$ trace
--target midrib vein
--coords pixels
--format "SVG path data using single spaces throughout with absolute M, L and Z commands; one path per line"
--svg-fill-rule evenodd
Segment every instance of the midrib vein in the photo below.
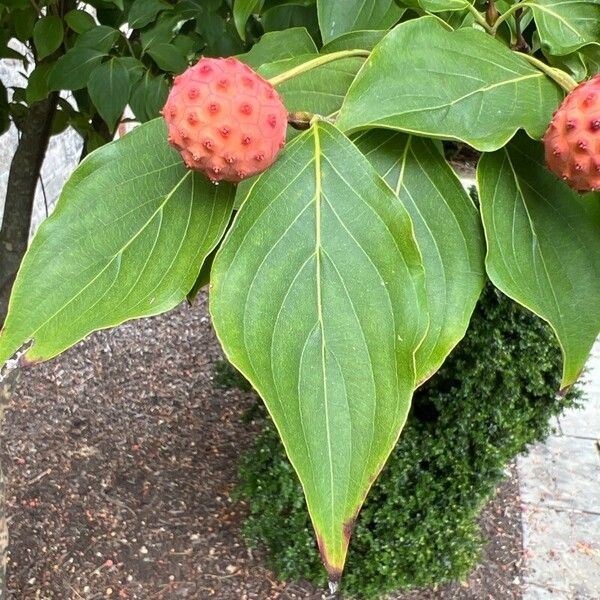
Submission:
M 318 123 L 314 127 L 315 153 L 315 255 L 316 275 L 317 309 L 318 322 L 321 330 L 321 354 L 325 419 L 331 492 L 330 498 L 331 516 L 330 531 L 332 540 L 335 540 L 335 513 L 334 490 L 333 458 L 332 453 L 328 398 L 326 367 L 326 355 L 325 336 L 323 316 L 323 305 L 321 280 L 322 276 L 321 269 L 321 203 L 322 197 L 321 148 Z

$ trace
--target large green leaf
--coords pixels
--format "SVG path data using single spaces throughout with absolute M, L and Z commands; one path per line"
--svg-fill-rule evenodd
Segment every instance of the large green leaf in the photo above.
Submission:
M 395 132 L 372 130 L 359 135 L 354 141 L 392 188 L 411 216 L 417 241 L 422 255 L 425 271 L 430 325 L 426 337 L 416 353 L 417 380 L 420 384 L 434 373 L 457 343 L 463 338 L 485 281 L 484 255 L 485 241 L 478 212 L 459 180 L 432 141 Z
M 237 56 L 238 59 L 255 69 L 266 63 L 270 63 L 295 57 L 300 55 L 313 54 L 317 54 L 318 50 L 313 40 L 307 30 L 303 26 L 282 31 L 278 31 L 265 33 L 255 45 L 246 53 Z
M 111 59 L 96 67 L 91 74 L 87 87 L 91 99 L 98 112 L 107 124 L 111 132 L 122 114 L 129 99 L 130 88 L 129 73 L 126 67 L 119 60 Z
M 498 152 L 484 156 L 480 161 L 477 174 L 482 214 L 488 248 L 486 267 L 491 280 L 499 289 L 549 322 L 556 334 L 564 357 L 562 385 L 567 386 L 575 382 L 600 331 L 600 194 L 578 195 L 545 168 L 542 146 L 522 135 Z
M 258 179 L 218 252 L 213 265 L 210 308 L 215 329 L 229 359 L 250 380 L 264 400 L 278 428 L 288 454 L 302 483 L 323 559 L 333 581 L 341 575 L 352 526 L 367 493 L 396 442 L 407 415 L 415 382 L 414 354 L 425 333 L 427 322 L 423 268 L 407 211 L 357 148 L 332 125 L 318 123 L 290 143 L 276 164 Z
M 600 0 L 532 0 L 522 3 L 530 8 L 533 12 L 543 49 L 554 55 L 561 55 L 568 54 L 588 44 L 600 45 Z
M 317 0 L 319 24 L 323 39 L 325 43 L 343 34 L 353 31 L 368 29 L 386 29 L 398 22 L 404 11 L 394 0 L 343 0 Z
M 228 185 L 215 186 L 201 176 L 185 169 L 178 153 L 170 148 L 166 140 L 166 126 L 161 118 L 137 128 L 122 139 L 104 146 L 87 157 L 76 170 L 64 188 L 55 211 L 41 226 L 22 264 L 11 297 L 8 315 L 0 337 L 0 365 L 25 343 L 33 341 L 25 356 L 26 361 L 46 360 L 65 350 L 94 330 L 114 326 L 130 319 L 164 312 L 179 303 L 193 286 L 205 258 L 217 244 L 229 220 L 233 203 L 233 187 Z
M 491 151 L 502 146 L 522 127 L 533 137 L 542 137 L 554 110 L 562 98 L 562 92 L 551 80 L 501 43 L 482 31 L 469 28 L 450 31 L 435 17 L 424 17 L 400 24 L 378 44 L 351 87 L 339 115 L 338 127 L 350 131 L 372 127 L 389 128 L 431 137 L 463 141 L 480 150 Z
M 338 111 L 351 84 L 365 59 L 358 57 L 351 57 L 330 62 L 300 74 L 278 85 L 276 90 L 282 95 L 287 111 L 306 111 L 326 116 Z M 262 76 L 268 79 L 276 76 L 317 57 L 319 55 L 303 55 L 294 58 L 263 65 L 258 71 Z

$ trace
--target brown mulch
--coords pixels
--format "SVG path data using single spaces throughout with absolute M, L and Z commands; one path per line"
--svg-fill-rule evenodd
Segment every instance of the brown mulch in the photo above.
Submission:
M 18 600 L 171 599 L 265 600 L 320 599 L 328 597 L 308 584 L 280 584 L 266 566 L 259 552 L 247 550 L 241 535 L 244 507 L 231 501 L 239 455 L 251 446 L 254 430 L 239 419 L 254 401 L 251 393 L 220 389 L 213 384 L 213 363 L 222 357 L 202 301 L 193 307 L 182 306 L 172 314 L 124 325 L 117 330 L 100 332 L 56 360 L 23 371 L 6 413 L 1 461 L 6 472 L 10 535 L 8 585 L 10 597 Z M 394 597 L 398 600 L 436 599 L 515 600 L 520 597 L 518 580 L 521 552 L 520 522 L 517 480 L 513 474 L 485 511 L 481 524 L 491 539 L 484 562 L 465 583 Z

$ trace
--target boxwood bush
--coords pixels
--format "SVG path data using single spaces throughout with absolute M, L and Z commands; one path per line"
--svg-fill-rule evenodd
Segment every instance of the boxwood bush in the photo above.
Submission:
M 542 439 L 550 432 L 549 418 L 577 402 L 578 392 L 573 388 L 565 395 L 555 395 L 560 383 L 560 353 L 548 325 L 489 286 L 483 293 L 464 341 L 456 348 L 440 371 L 416 392 L 413 407 L 399 443 L 369 495 L 355 527 L 343 587 L 345 593 L 362 598 L 373 598 L 396 589 L 430 585 L 463 578 L 476 565 L 484 542 L 476 519 L 502 479 L 506 465 L 530 443 Z M 273 426 L 269 420 L 253 449 L 242 458 L 238 494 L 250 508 L 244 531 L 250 544 L 265 546 L 274 571 L 283 579 L 306 579 L 322 585 L 327 580 L 318 555 L 314 550 L 314 539 L 300 486 Z

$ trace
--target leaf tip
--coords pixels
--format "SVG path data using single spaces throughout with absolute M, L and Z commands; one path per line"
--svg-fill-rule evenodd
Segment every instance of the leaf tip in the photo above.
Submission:
M 337 587 L 341 578 L 343 570 L 343 561 L 341 565 L 335 564 L 335 562 L 329 554 L 324 540 L 320 533 L 316 533 L 317 542 L 322 561 L 328 574 L 329 586 L 335 585 Z

